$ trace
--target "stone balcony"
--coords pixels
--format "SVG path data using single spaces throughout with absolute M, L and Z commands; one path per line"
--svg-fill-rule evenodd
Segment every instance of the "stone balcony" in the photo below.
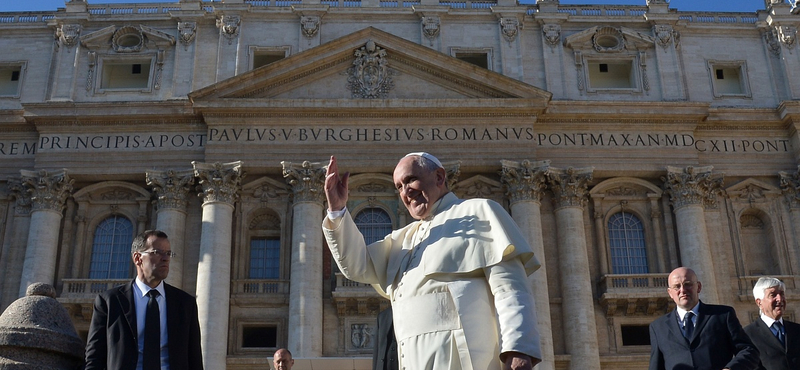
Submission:
M 132 279 L 62 279 L 62 290 L 60 295 L 57 299 L 68 311 L 71 316 L 81 317 L 86 320 L 90 320 L 92 315 L 92 308 L 94 300 L 98 294 L 114 287 L 128 283 Z
M 605 308 L 607 316 L 619 316 L 652 315 L 670 310 L 673 304 L 666 291 L 668 284 L 668 273 L 658 273 L 656 274 L 624 274 L 604 275 L 598 285 L 598 291 L 601 306 Z
M 238 279 L 232 281 L 231 298 L 231 304 L 242 306 L 283 306 L 289 304 L 290 286 L 289 280 L 266 279 Z
M 340 273 L 336 273 L 336 287 L 332 293 L 332 297 L 340 317 L 349 316 L 368 315 L 373 316 L 384 309 L 389 307 L 390 301 L 382 297 L 368 284 L 359 283 L 348 279 Z

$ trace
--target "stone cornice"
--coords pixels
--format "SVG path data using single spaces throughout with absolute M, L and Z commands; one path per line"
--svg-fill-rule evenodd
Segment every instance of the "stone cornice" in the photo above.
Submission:
M 195 180 L 194 173 L 192 170 L 177 171 L 172 170 L 162 171 L 154 171 L 148 170 L 146 173 L 146 180 L 147 186 L 152 186 L 157 198 L 157 205 L 159 210 L 166 209 L 173 209 L 181 211 L 185 211 L 188 201 L 188 195 Z
M 717 195 L 722 192 L 722 188 L 724 175 L 720 173 L 712 173 L 713 166 L 696 167 L 690 166 L 683 168 L 667 166 L 667 176 L 662 178 L 665 190 L 670 196 L 670 200 L 673 206 L 676 210 L 689 205 L 702 205 L 706 207 L 715 207 Z
M 325 199 L 324 188 L 324 181 L 327 168 L 322 163 L 305 161 L 299 164 L 285 161 L 282 161 L 283 171 L 283 175 L 287 182 L 292 188 L 294 192 L 294 203 L 304 202 L 323 203 Z
M 531 162 L 527 160 L 520 162 L 501 160 L 502 167 L 501 172 L 501 180 L 505 184 L 507 189 L 506 193 L 509 197 L 512 204 L 523 201 L 529 201 L 540 202 L 546 188 L 547 178 L 547 174 L 550 162 L 549 160 Z
M 218 162 L 211 164 L 192 161 L 195 176 L 199 178 L 199 182 L 204 199 L 204 203 L 221 202 L 233 205 L 238 198 L 238 193 L 241 182 L 245 175 L 243 170 L 241 161 L 226 163 Z

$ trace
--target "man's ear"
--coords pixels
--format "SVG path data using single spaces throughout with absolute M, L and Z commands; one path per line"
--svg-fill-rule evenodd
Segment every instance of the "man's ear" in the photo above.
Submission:
M 436 171 L 436 185 L 439 186 L 445 186 L 446 184 L 446 171 L 442 168 L 437 168 Z
M 142 254 L 137 252 L 136 252 L 132 254 L 132 258 L 134 265 L 138 265 L 137 266 L 141 264 L 141 260 Z

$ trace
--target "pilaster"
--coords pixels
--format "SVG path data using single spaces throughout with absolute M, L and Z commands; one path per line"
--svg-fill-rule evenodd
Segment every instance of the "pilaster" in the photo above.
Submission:
M 289 309 L 292 313 L 289 317 L 289 348 L 296 357 L 320 357 L 322 353 L 322 281 L 320 273 L 322 269 L 322 234 L 319 230 L 319 222 L 324 213 L 324 179 L 327 168 L 321 164 L 305 161 L 301 163 L 281 162 L 283 169 L 283 176 L 292 189 L 294 197 L 293 212 L 291 271 Z
M 195 180 L 193 170 L 176 171 L 169 170 L 165 171 L 146 171 L 146 184 L 152 187 L 157 199 L 157 223 L 156 228 L 165 232 L 169 237 L 171 248 L 176 255 L 171 262 L 168 283 L 181 288 L 183 287 L 183 263 L 186 259 L 184 254 L 185 248 L 186 215 L 187 199 Z
M 797 267 L 800 262 L 800 167 L 799 165 L 796 172 L 779 172 L 780 178 L 780 184 L 788 210 L 791 224 L 790 230 L 792 234 L 791 243 L 789 246 L 789 255 L 791 259 L 787 265 L 793 271 L 788 271 L 789 274 L 797 274 Z
M 227 347 L 228 327 L 231 269 L 231 248 L 234 204 L 238 196 L 241 181 L 244 176 L 241 162 L 207 164 L 207 163 L 192 162 L 194 174 L 199 180 L 203 195 L 200 253 L 197 276 L 197 295 L 198 313 L 202 337 L 201 341 L 204 366 L 210 369 L 226 369 Z
M 555 362 L 550 309 L 550 300 L 548 288 L 547 269 L 542 232 L 541 210 L 540 206 L 543 194 L 546 189 L 547 173 L 550 161 L 531 162 L 527 160 L 520 162 L 501 160 L 502 167 L 501 174 L 501 180 L 506 186 L 506 194 L 511 202 L 511 215 L 529 241 L 542 267 L 528 278 L 532 284 L 537 314 L 537 325 L 540 335 L 540 346 L 543 358 L 537 369 L 542 370 L 555 370 Z
M 719 303 L 718 286 L 716 280 L 716 272 L 713 266 L 712 254 L 704 213 L 704 206 L 715 206 L 717 196 L 722 190 L 723 174 L 712 173 L 713 166 L 680 168 L 667 165 L 667 176 L 663 178 L 665 191 L 669 194 L 677 222 L 678 244 L 682 265 L 693 269 L 697 274 L 699 279 L 703 284 L 702 293 L 709 303 Z

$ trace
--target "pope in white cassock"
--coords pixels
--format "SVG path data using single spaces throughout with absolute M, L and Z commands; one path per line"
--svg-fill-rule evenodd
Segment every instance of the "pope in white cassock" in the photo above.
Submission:
M 403 203 L 416 221 L 367 246 L 345 206 L 348 198 L 348 172 L 340 176 L 336 159 L 331 157 L 327 170 L 325 189 L 329 210 L 322 226 L 332 254 L 344 276 L 355 281 L 371 284 L 382 295 L 391 300 L 400 367 L 407 370 L 444 369 L 480 370 L 515 369 L 531 369 L 540 362 L 541 356 L 532 288 L 527 277 L 540 266 L 531 248 L 508 213 L 498 203 L 484 199 L 459 200 L 447 187 L 446 172 L 437 158 L 426 152 L 408 154 L 401 159 L 394 170 L 393 181 Z

